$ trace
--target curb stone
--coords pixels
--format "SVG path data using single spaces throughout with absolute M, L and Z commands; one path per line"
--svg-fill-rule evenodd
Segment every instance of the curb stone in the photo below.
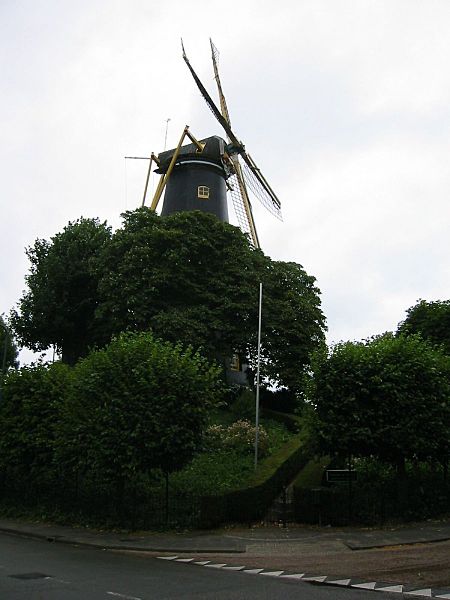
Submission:
M 438 588 L 426 588 L 389 582 L 368 581 L 356 578 L 339 578 L 334 576 L 320 575 L 309 573 L 298 573 L 260 568 L 256 569 L 242 565 L 237 567 L 223 563 L 216 563 L 212 561 L 205 560 L 197 561 L 193 558 L 180 558 L 176 555 L 156 556 L 159 560 L 171 561 L 205 567 L 212 569 L 227 570 L 255 575 L 300 581 L 315 585 L 323 585 L 361 589 L 377 592 L 399 593 L 406 598 L 418 598 L 423 597 L 445 599 L 450 600 L 450 586 L 448 589 Z
M 42 533 L 37 531 L 23 530 L 4 527 L 0 527 L 0 532 L 21 537 L 42 540 L 53 543 L 59 543 L 112 550 L 118 550 L 148 552 L 181 552 L 185 553 L 193 550 L 172 542 L 168 544 L 160 544 L 156 543 L 152 545 L 147 542 L 145 545 L 136 545 L 125 541 L 121 544 L 113 543 L 109 541 L 84 540 L 77 537 L 72 537 L 61 535 L 55 535 L 48 533 Z M 236 547 L 236 545 L 221 546 L 204 546 L 198 545 L 194 552 L 203 553 L 211 553 L 218 554 L 222 553 L 233 554 L 246 553 L 246 546 Z

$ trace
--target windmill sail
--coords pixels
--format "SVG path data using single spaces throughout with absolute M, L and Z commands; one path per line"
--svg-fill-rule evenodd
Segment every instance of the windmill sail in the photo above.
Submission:
M 281 209 L 281 204 L 271 188 L 254 163 L 249 156 L 246 153 L 242 155 L 244 161 L 243 170 L 244 178 L 247 185 L 253 193 L 269 212 L 281 220 L 282 220 Z M 248 165 L 246 157 L 251 159 L 252 166 Z
M 241 165 L 239 164 L 238 154 L 232 152 L 231 157 L 235 173 L 229 183 L 233 205 L 238 222 L 243 232 L 249 235 L 255 247 L 259 248 L 259 242 L 253 217 L 251 204 L 246 187 Z M 210 37 L 213 67 L 220 100 L 221 113 L 231 130 L 231 121 L 220 79 L 218 67 L 218 62 L 219 52 Z M 233 143 L 229 135 L 228 137 L 228 143 Z
M 274 215 L 281 219 L 281 203 L 265 178 L 251 157 L 245 150 L 244 146 L 232 131 L 230 118 L 218 71 L 218 51 L 210 38 L 214 73 L 219 95 L 221 110 L 217 107 L 188 60 L 182 43 L 183 57 L 200 91 L 208 106 L 225 131 L 229 142 L 228 150 L 234 169 L 234 173 L 228 182 L 235 211 L 240 227 L 244 232 L 249 234 L 255 247 L 259 247 L 259 243 L 254 222 L 251 205 L 247 190 L 247 186 L 264 206 Z M 243 167 L 239 161 L 239 155 L 243 160 Z
M 216 47 L 210 37 L 210 42 L 212 54 L 213 67 L 217 86 L 218 89 L 222 116 L 225 118 L 230 128 L 231 128 L 231 122 L 224 94 L 222 88 L 218 68 L 218 61 L 219 53 Z
M 230 140 L 235 146 L 243 149 L 243 145 L 238 141 L 227 121 L 223 116 L 218 108 L 214 102 L 194 70 L 191 65 L 189 61 L 185 52 L 183 42 L 182 43 L 183 57 L 198 87 L 208 106 L 216 118 L 222 126 L 227 134 Z
M 240 227 L 245 234 L 251 235 L 251 229 L 245 208 L 242 196 L 238 182 L 236 174 L 233 174 L 228 181 L 228 187 L 229 191 L 232 201 L 234 210 Z

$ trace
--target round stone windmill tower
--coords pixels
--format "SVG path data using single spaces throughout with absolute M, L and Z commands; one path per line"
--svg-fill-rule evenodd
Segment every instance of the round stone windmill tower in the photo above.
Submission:
M 213 136 L 200 141 L 201 152 L 194 143 L 181 147 L 174 168 L 165 188 L 164 200 L 161 215 L 166 215 L 179 211 L 187 211 L 198 210 L 214 214 L 222 221 L 228 222 L 227 193 L 226 181 L 230 174 L 225 163 L 225 154 L 226 142 L 218 136 Z M 176 148 L 159 154 L 160 165 L 156 172 L 162 174 L 167 172 Z

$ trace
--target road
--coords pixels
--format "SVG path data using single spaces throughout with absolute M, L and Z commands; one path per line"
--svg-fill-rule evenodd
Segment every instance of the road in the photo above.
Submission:
M 160 560 L 154 557 L 75 546 L 0 534 L 0 600 L 173 600 L 177 599 L 252 600 L 365 600 L 375 597 L 371 591 L 315 586 L 304 582 L 212 569 L 194 565 Z M 392 595 L 380 592 L 375 595 L 377 600 L 387 600 Z

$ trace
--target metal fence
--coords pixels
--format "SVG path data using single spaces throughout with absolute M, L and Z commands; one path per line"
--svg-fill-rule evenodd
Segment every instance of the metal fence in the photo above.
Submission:
M 313 489 L 307 489 L 295 488 L 294 493 L 293 507 L 295 522 L 322 525 L 346 525 L 354 523 L 370 525 L 381 525 L 392 520 L 411 520 L 435 517 L 448 511 L 450 506 L 450 482 L 441 478 L 437 478 L 422 485 L 416 481 L 412 480 L 399 483 L 393 482 L 385 486 L 368 485 L 350 488 L 346 486 L 321 487 Z

